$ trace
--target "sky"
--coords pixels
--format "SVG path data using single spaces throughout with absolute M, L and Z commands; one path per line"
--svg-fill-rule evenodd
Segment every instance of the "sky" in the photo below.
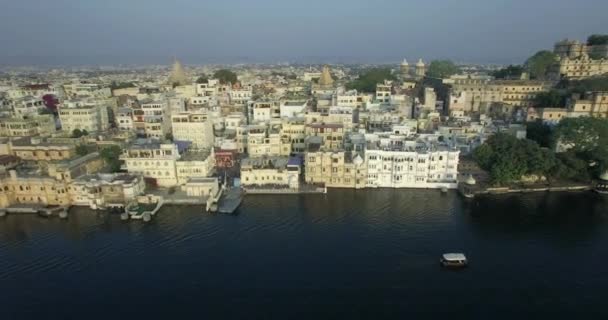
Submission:
M 264 62 L 391 63 L 406 58 L 411 61 L 448 58 L 458 62 L 483 63 L 520 63 L 539 49 L 551 49 L 556 41 L 566 38 L 585 40 L 590 33 L 608 33 L 608 0 L 297 0 L 0 0 L 0 65 L 165 64 L 177 57 L 187 64 Z

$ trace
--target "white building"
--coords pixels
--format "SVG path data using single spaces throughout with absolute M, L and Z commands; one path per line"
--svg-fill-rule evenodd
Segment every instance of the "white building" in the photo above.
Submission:
M 368 147 L 365 153 L 365 158 L 367 165 L 367 187 L 404 188 L 457 188 L 459 151 L 455 149 L 437 143 L 418 140 L 407 140 L 402 136 L 389 136 L 372 142 Z
M 126 131 L 132 131 L 133 129 L 133 110 L 130 108 L 119 108 L 115 116 L 116 120 L 116 124 L 119 130 Z
M 161 144 L 157 142 L 147 142 L 145 143 L 135 144 L 124 151 L 120 158 L 124 162 L 129 173 L 139 173 L 152 181 L 159 186 L 168 187 L 177 185 L 176 161 L 181 157 L 176 144 Z
M 61 108 L 58 113 L 61 125 L 63 131 L 69 133 L 76 129 L 83 130 L 90 132 L 99 132 L 107 130 L 109 128 L 108 109 L 105 105 L 87 105 L 89 106 L 84 106 L 69 108 Z
M 207 148 L 211 148 L 214 142 L 213 125 L 212 119 L 208 113 L 199 112 L 186 113 L 174 114 L 171 118 L 172 131 L 174 140 L 184 141 L 188 141 L 192 142 L 192 147 L 198 149 Z
M 281 102 L 280 107 L 280 118 L 290 118 L 299 117 L 303 116 L 306 110 L 307 105 L 307 101 L 303 100 L 299 101 L 288 100 Z

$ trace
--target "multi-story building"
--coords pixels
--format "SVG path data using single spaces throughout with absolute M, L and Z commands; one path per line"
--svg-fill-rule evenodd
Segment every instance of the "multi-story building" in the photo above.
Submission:
M 317 137 L 321 137 L 323 141 L 323 147 L 329 150 L 335 150 L 343 148 L 345 130 L 343 124 L 311 123 L 306 125 L 306 133 L 307 137 L 315 136 Z
M 133 122 L 133 109 L 128 107 L 118 108 L 116 115 L 116 119 L 115 121 L 118 129 L 122 131 L 131 131 L 134 129 Z
M 515 106 L 527 107 L 532 106 L 537 95 L 550 89 L 552 85 L 548 82 L 535 80 L 496 80 L 482 79 L 457 78 L 452 80 L 452 85 L 448 102 L 448 108 L 450 112 L 458 110 L 468 113 L 473 112 L 473 113 L 482 112 L 489 108 L 493 103 L 502 103 Z
M 306 126 L 305 124 L 300 122 L 294 121 L 283 121 L 280 131 L 281 139 L 285 139 L 291 142 L 291 153 L 301 153 L 305 152 Z
M 204 112 L 193 112 L 191 113 L 185 113 L 175 114 L 171 116 L 171 121 L 173 136 L 174 140 L 184 141 L 188 141 L 192 142 L 192 147 L 198 149 L 208 149 L 212 147 L 214 142 L 213 125 L 212 120 L 209 114 Z
M 117 206 L 124 205 L 135 200 L 137 196 L 143 194 L 145 190 L 145 183 L 142 175 L 126 174 L 97 174 L 85 175 L 78 178 L 71 182 L 68 188 L 71 204 L 75 206 L 87 206 L 93 209 L 99 209 L 110 206 Z
M 331 151 L 325 151 L 317 146 L 308 150 L 305 156 L 305 182 L 312 184 L 321 184 L 327 187 L 346 188 L 357 188 L 355 189 L 365 188 L 367 184 L 367 170 L 363 156 L 358 153 L 341 150 Z
M 389 136 L 369 143 L 365 155 L 365 161 L 367 165 L 367 187 L 410 188 L 457 188 L 459 150 L 438 143 L 421 140 L 408 140 L 404 137 L 396 136 Z
M 280 126 L 272 126 L 269 128 L 266 126 L 248 126 L 247 143 L 247 150 L 250 157 L 275 156 L 289 156 L 291 152 L 291 141 L 288 137 L 284 137 L 280 132 Z
M 62 130 L 69 133 L 76 129 L 81 130 L 85 130 L 89 132 L 99 132 L 107 130 L 109 127 L 108 108 L 104 105 L 94 105 L 90 106 L 85 106 L 70 108 L 61 108 L 59 111 L 59 118 L 61 122 Z
M 559 79 L 579 80 L 595 76 L 603 75 L 608 73 L 608 57 L 597 59 L 591 59 L 588 54 L 583 54 L 580 56 L 575 58 L 565 57 L 560 59 L 556 66 L 557 72 L 554 72 L 553 77 Z
M 307 108 L 307 101 L 301 100 L 287 100 L 281 102 L 279 109 L 280 109 L 280 118 L 292 118 L 299 117 L 303 116 Z
M 190 177 L 207 177 L 213 173 L 213 169 L 215 165 L 215 158 L 213 153 L 210 149 L 188 150 L 180 150 L 176 144 L 163 144 L 152 141 L 142 141 L 135 144 L 124 151 L 120 158 L 125 162 L 126 168 L 129 173 L 141 173 L 151 184 L 164 187 L 168 187 L 185 184 Z
M 574 96 L 568 103 L 567 108 L 569 112 L 571 117 L 584 116 L 590 116 L 597 117 L 608 118 L 608 92 L 588 92 L 581 96 L 579 95 Z
M 246 103 L 252 99 L 252 88 L 250 87 L 240 88 L 242 87 L 238 87 L 236 88 L 232 88 L 229 92 L 230 103 L 236 105 L 246 105 Z
M 177 183 L 180 185 L 184 185 L 192 178 L 203 178 L 211 176 L 213 174 L 215 166 L 215 156 L 212 149 L 200 149 L 198 150 L 189 150 L 183 153 L 180 157 L 180 159 L 175 162 L 176 169 Z
M 8 174 L 6 173 L 0 174 L 0 208 L 5 208 L 15 204 L 43 205 L 41 206 L 51 205 L 66 206 L 71 204 L 67 182 L 59 181 L 53 178 L 46 176 L 42 176 L 39 174 L 31 174 L 23 173 L 19 174 L 14 170 L 9 170 Z
M 385 81 L 384 83 L 376 85 L 376 100 L 381 103 L 389 103 L 392 90 L 392 83 L 389 81 Z
M 174 186 L 178 184 L 176 169 L 176 162 L 180 157 L 179 151 L 177 145 L 173 144 L 161 144 L 157 142 L 147 141 L 149 142 L 136 143 L 124 151 L 120 158 L 124 162 L 129 173 L 139 173 L 149 180 L 151 184 L 155 184 L 159 186 L 167 187 Z
M 41 98 L 32 96 L 26 96 L 18 98 L 11 100 L 11 104 L 14 117 L 22 117 L 29 116 L 38 115 L 41 110 L 45 108 L 44 102 Z
M 75 150 L 75 146 L 61 143 L 55 143 L 36 137 L 23 137 L 25 138 L 16 139 L 9 142 L 9 152 L 13 155 L 18 157 L 25 161 L 56 161 L 65 160 L 73 158 L 76 153 Z
M 51 115 L 36 115 L 31 117 L 21 118 L 0 118 L 0 136 L 16 137 L 35 136 L 46 136 L 56 131 L 54 117 Z
M 169 100 L 145 100 L 140 103 L 140 110 L 134 110 L 134 126 L 138 134 L 151 138 L 163 139 L 171 130 L 170 107 L 168 101 Z
M 301 161 L 299 158 L 279 157 L 259 157 L 257 158 L 246 158 L 241 161 L 241 184 L 245 187 L 264 187 L 297 189 L 300 185 Z

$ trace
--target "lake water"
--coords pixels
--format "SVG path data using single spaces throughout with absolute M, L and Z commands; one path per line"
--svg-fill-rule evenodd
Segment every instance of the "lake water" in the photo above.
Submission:
M 413 318 L 446 316 L 457 319 L 511 319 L 515 317 L 588 318 L 607 318 L 608 276 L 608 198 L 593 193 L 509 195 L 466 200 L 452 192 L 445 194 L 432 190 L 331 190 L 325 195 L 247 196 L 237 215 L 210 215 L 195 207 L 165 207 L 149 225 L 142 222 L 123 222 L 116 216 L 75 209 L 67 221 L 15 215 L 0 218 L 0 319 L 123 319 L 127 318 L 164 319 L 354 319 Z M 460 271 L 442 270 L 438 262 L 441 253 L 454 251 L 467 253 L 471 267 Z

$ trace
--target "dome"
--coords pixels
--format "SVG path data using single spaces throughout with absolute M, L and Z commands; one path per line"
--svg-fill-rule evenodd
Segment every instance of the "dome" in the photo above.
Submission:
M 408 66 L 409 65 L 406 59 L 403 59 L 402 63 L 400 64 L 403 66 Z
M 332 85 L 334 81 L 331 76 L 329 68 L 327 65 L 323 66 L 323 67 L 321 76 L 318 82 L 319 85 L 322 86 L 330 86 Z
M 419 59 L 417 63 L 416 64 L 417 67 L 424 67 L 425 65 L 423 61 L 421 60 L 423 59 Z
M 353 159 L 353 163 L 357 166 L 359 166 L 364 162 L 360 155 L 358 155 Z
M 465 180 L 465 184 L 470 185 L 475 185 L 476 183 L 476 181 L 472 175 L 468 175 L 470 176 Z
M 608 181 L 608 170 L 604 171 L 604 173 L 600 175 L 599 179 L 606 181 Z
M 188 79 L 185 73 L 182 65 L 180 61 L 176 59 L 175 59 L 169 79 L 169 84 L 173 84 L 184 85 L 188 84 Z

